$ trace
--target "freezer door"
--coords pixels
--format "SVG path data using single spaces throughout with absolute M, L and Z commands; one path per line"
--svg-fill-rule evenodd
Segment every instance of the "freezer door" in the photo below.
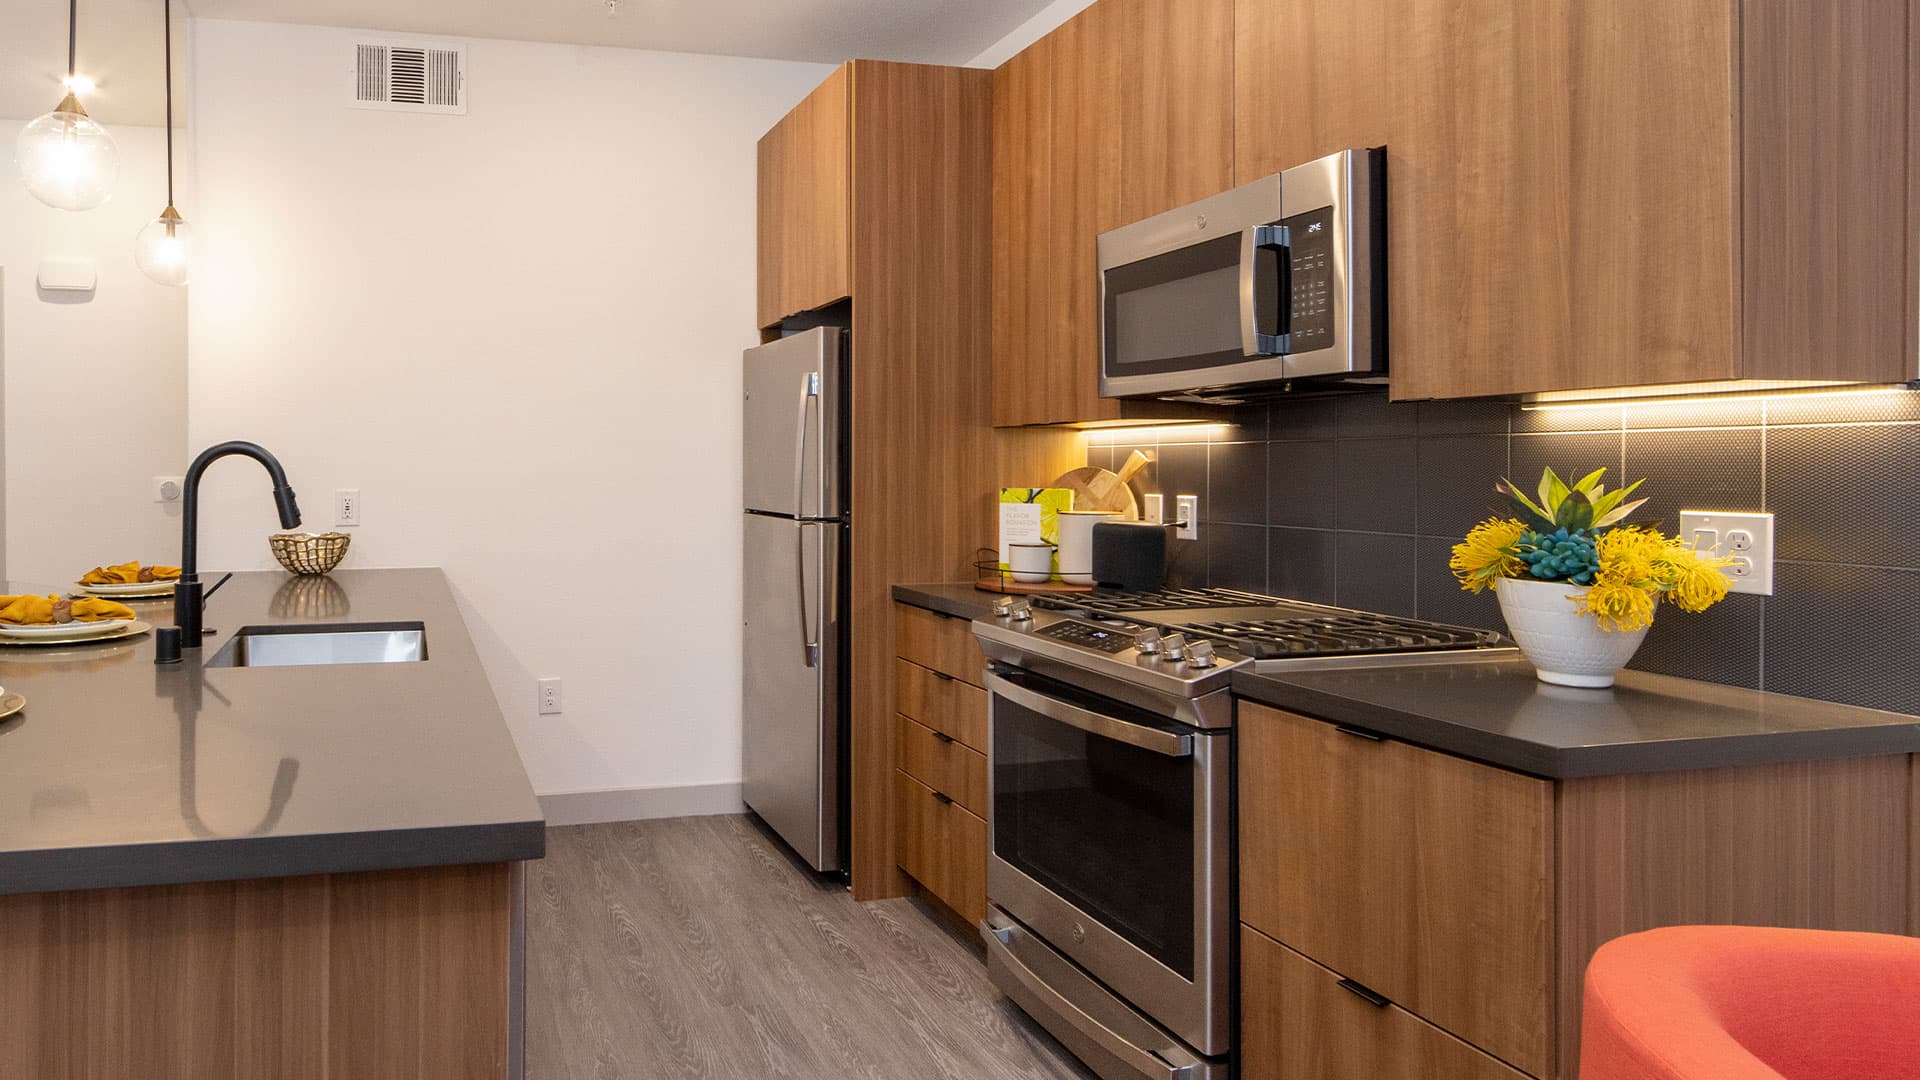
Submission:
M 799 517 L 837 517 L 843 508 L 840 487 L 842 456 L 840 414 L 843 333 L 838 329 L 825 326 L 744 351 L 744 465 L 745 509 Z
M 842 729 L 840 611 L 836 586 L 843 526 L 747 513 L 745 519 L 744 737 L 743 800 L 818 871 L 842 869 L 840 763 Z

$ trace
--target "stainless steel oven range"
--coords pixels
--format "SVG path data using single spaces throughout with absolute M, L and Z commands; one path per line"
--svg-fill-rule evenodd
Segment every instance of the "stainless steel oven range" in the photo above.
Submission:
M 1225 1080 L 1232 1053 L 1231 981 L 1234 928 L 1232 674 L 1240 669 L 1444 661 L 1512 655 L 1492 633 L 1220 590 L 1113 593 L 1002 602 L 998 616 L 973 626 L 989 661 L 989 836 L 987 942 L 989 971 L 996 985 L 1106 1080 Z

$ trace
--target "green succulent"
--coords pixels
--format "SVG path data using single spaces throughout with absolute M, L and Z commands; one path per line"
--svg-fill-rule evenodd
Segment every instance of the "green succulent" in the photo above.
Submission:
M 1509 479 L 1503 478 L 1495 490 L 1508 500 L 1515 515 L 1529 528 L 1541 533 L 1550 533 L 1560 530 L 1602 529 L 1618 523 L 1647 501 L 1643 498 L 1628 502 L 1627 497 L 1645 481 L 1636 481 L 1624 488 L 1609 492 L 1600 481 L 1606 470 L 1599 468 L 1569 487 L 1549 466 L 1544 470 L 1537 492 L 1538 502 L 1531 499 Z

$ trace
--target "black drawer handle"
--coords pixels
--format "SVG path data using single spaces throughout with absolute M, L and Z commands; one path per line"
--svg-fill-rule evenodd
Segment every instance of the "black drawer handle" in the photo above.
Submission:
M 955 742 L 955 738 L 945 732 L 937 731 L 932 731 L 933 736 L 942 743 L 947 744 L 951 744 Z
M 937 610 L 931 609 L 925 609 L 938 618 L 944 620 L 954 620 L 960 618 L 960 616 Z
M 1385 741 L 1385 737 L 1379 734 L 1365 730 L 1344 725 L 1335 725 L 1335 730 L 1342 734 L 1374 742 L 1380 742 Z
M 1341 978 L 1337 985 L 1372 1005 L 1384 1008 L 1391 1004 L 1390 999 L 1351 979 Z
M 952 804 L 954 800 L 949 796 L 936 790 L 932 792 L 932 797 L 943 805 L 948 805 Z
M 955 677 L 946 673 L 930 669 L 930 673 L 937 679 L 944 682 L 948 682 L 955 681 Z

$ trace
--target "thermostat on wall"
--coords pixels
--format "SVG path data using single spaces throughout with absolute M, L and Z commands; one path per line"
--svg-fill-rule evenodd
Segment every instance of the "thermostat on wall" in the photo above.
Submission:
M 54 291 L 93 291 L 96 283 L 96 271 L 91 260 L 64 258 L 46 258 L 40 262 L 37 274 L 37 282 L 40 289 Z

